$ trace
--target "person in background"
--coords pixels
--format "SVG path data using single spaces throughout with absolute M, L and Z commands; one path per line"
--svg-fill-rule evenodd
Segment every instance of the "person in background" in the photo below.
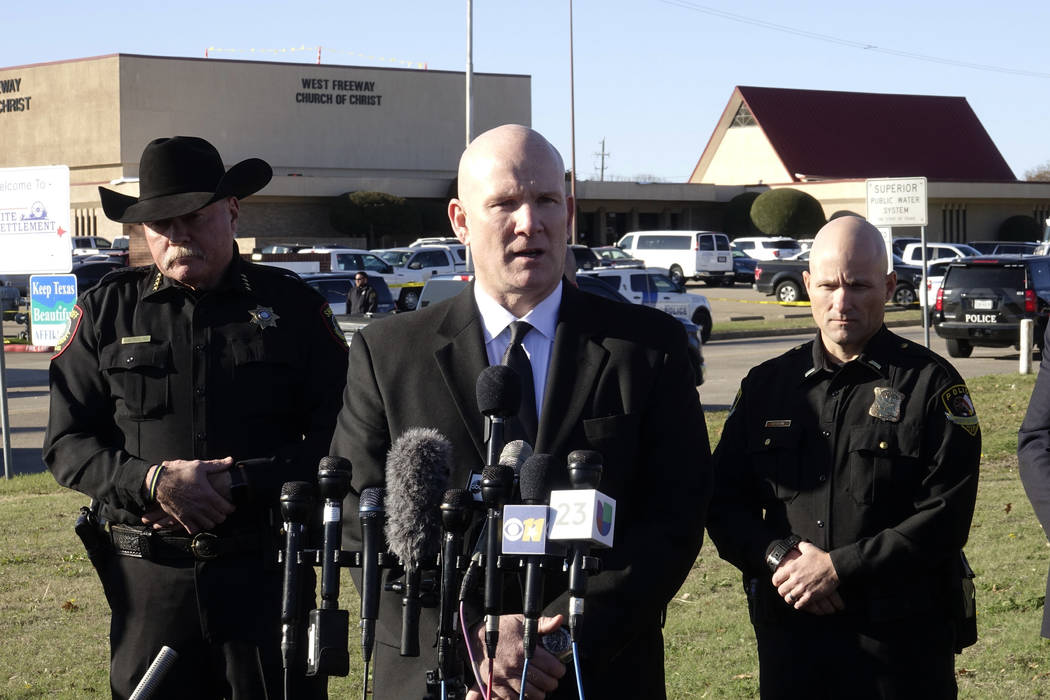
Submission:
M 156 698 L 283 698 L 281 638 L 282 567 L 277 564 L 280 489 L 287 480 L 315 481 L 319 459 L 327 454 L 346 371 L 347 346 L 324 299 L 290 272 L 242 261 L 235 243 L 241 200 L 268 184 L 271 167 L 260 159 L 247 159 L 226 170 L 217 149 L 201 138 L 178 136 L 150 141 L 141 158 L 139 198 L 100 188 L 104 212 L 115 222 L 142 224 L 153 265 L 116 271 L 80 297 L 71 316 L 71 327 L 50 364 L 50 411 L 43 460 L 60 484 L 90 496 L 108 527 L 93 534 L 107 546 L 96 565 L 111 609 L 111 690 L 114 698 L 128 698 L 162 646 L 172 647 L 179 656 L 155 694 Z M 292 688 L 296 698 L 324 697 L 324 685 L 304 680 L 302 653 Z M 302 615 L 310 608 L 310 596 L 303 595 Z
M 347 313 L 352 314 L 362 314 L 375 312 L 377 308 L 377 294 L 374 288 L 370 285 L 368 277 L 365 272 L 360 271 L 355 274 L 354 285 L 350 290 L 347 296 Z
M 966 541 L 975 505 L 981 442 L 977 415 L 960 374 L 942 357 L 887 330 L 883 323 L 884 307 L 895 289 L 896 275 L 888 270 L 885 244 L 878 229 L 856 216 L 831 220 L 815 237 L 805 279 L 818 332 L 814 339 L 752 369 L 742 383 L 714 455 L 716 487 L 706 527 L 722 558 L 740 568 L 758 647 L 762 698 L 952 698 L 957 694 L 953 654 L 964 642 L 955 632 L 962 597 L 961 550 Z

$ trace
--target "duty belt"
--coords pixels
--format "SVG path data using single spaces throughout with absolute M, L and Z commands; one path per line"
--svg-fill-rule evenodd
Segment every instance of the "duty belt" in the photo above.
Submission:
M 191 537 L 162 530 L 123 524 L 112 524 L 109 529 L 115 550 L 120 555 L 160 562 L 165 561 L 211 560 L 225 555 L 254 552 L 262 550 L 262 538 L 257 534 L 236 534 L 221 536 L 208 532 L 201 532 Z

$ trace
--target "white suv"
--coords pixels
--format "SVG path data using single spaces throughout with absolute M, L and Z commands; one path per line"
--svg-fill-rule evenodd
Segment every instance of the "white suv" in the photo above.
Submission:
M 980 251 L 964 243 L 926 242 L 926 260 L 927 264 L 957 257 L 981 256 Z M 907 264 L 922 266 L 922 243 L 909 243 L 904 247 L 901 257 Z
M 732 247 L 758 260 L 773 260 L 789 258 L 803 252 L 798 240 L 788 237 L 743 237 L 732 240 Z

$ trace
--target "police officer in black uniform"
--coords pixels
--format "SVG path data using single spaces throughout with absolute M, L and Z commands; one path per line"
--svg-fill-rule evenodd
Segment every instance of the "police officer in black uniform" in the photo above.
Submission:
M 954 653 L 957 643 L 954 621 L 960 590 L 960 551 L 966 541 L 976 498 L 980 444 L 978 418 L 964 382 L 949 363 L 937 355 L 888 331 L 883 324 L 884 306 L 895 288 L 895 273 L 887 271 L 886 247 L 877 229 L 858 217 L 841 217 L 824 226 L 814 241 L 806 282 L 818 331 L 816 339 L 752 369 L 742 384 L 714 456 L 717 480 L 707 528 L 722 557 L 741 569 L 758 645 L 762 698 L 955 698 Z
M 177 137 L 153 140 L 140 160 L 140 198 L 100 189 L 105 215 L 116 221 L 142 224 L 155 265 L 113 272 L 77 301 L 69 330 L 50 366 L 51 406 L 43 458 L 59 483 L 89 495 L 99 504 L 114 550 L 97 565 L 111 609 L 111 685 L 113 697 L 127 697 L 164 644 L 180 655 L 154 698 L 282 697 L 281 616 L 282 570 L 277 561 L 280 485 L 289 480 L 313 480 L 330 441 L 346 375 L 347 346 L 323 298 L 290 273 L 241 260 L 234 243 L 240 199 L 262 188 L 271 178 L 271 167 L 259 159 L 244 160 L 226 171 L 218 151 L 203 138 Z M 315 683 L 296 689 L 297 698 L 324 694 Z

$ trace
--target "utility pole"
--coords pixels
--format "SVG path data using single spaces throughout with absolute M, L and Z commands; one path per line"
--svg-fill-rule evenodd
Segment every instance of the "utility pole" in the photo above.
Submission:
M 600 157 L 600 181 L 604 181 L 605 164 L 605 160 L 607 156 L 612 155 L 605 151 L 605 139 L 604 136 L 600 143 L 601 145 L 601 151 L 593 155 Z

